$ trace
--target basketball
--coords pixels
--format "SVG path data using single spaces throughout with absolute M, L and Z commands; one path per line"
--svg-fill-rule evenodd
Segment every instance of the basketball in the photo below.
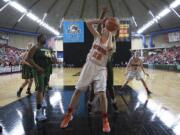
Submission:
M 105 23 L 105 27 L 108 28 L 106 29 L 112 32 L 113 31 L 118 30 L 118 26 L 119 27 L 117 22 L 115 18 L 108 18 Z

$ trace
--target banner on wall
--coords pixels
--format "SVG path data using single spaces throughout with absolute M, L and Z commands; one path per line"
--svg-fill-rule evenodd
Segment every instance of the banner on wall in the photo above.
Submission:
M 64 54 L 63 51 L 57 51 L 57 58 L 64 58 Z
M 119 30 L 119 34 L 118 35 L 117 41 L 125 42 L 129 42 L 131 39 L 131 35 L 130 24 L 130 20 L 120 20 Z
M 7 66 L 5 67 L 0 67 L 0 73 L 10 73 L 11 71 L 11 67 Z
M 9 36 L 4 34 L 0 33 L 0 44 L 8 44 Z
M 64 32 L 63 41 L 65 43 L 71 43 L 84 42 L 84 22 L 82 21 L 71 22 L 69 21 L 64 21 L 63 26 L 63 34 Z
M 64 60 L 64 55 L 63 51 L 57 51 L 57 59 L 61 61 L 62 63 Z
M 19 65 L 15 66 L 10 67 L 12 68 L 12 72 L 22 71 L 21 70 L 21 66 Z
M 6 66 L 4 67 L 0 66 L 0 74 L 3 73 L 10 73 L 17 72 L 21 71 L 21 66 L 19 65 L 15 66 Z
M 8 41 L 3 39 L 0 39 L 0 44 L 4 44 L 2 45 L 7 44 L 8 44 Z
M 180 41 L 180 32 L 174 32 L 172 33 L 168 33 L 168 36 L 169 42 L 176 42 Z

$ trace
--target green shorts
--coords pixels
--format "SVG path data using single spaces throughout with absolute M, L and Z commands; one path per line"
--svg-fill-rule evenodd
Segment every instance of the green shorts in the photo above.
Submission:
M 45 73 L 40 74 L 35 70 L 33 70 L 33 74 L 35 83 L 36 90 L 40 92 L 45 91 L 46 75 Z
M 22 79 L 32 79 L 33 77 L 33 73 L 32 68 L 26 65 L 22 65 Z

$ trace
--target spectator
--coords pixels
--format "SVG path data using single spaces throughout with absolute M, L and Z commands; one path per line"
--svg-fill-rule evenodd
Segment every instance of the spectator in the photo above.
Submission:
M 18 65 L 20 64 L 21 54 L 25 51 L 23 51 L 20 49 L 15 48 L 7 45 L 4 45 L 0 44 L 0 65 L 3 66 L 13 66 Z
M 175 64 L 179 63 L 180 59 L 180 46 L 177 47 L 167 48 L 161 50 L 157 49 L 159 50 L 153 50 L 155 51 L 151 54 L 144 57 L 144 63 L 151 64 Z

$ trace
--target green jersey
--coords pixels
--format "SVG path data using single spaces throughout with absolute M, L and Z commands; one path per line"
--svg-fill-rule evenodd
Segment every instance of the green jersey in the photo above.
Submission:
M 33 57 L 34 62 L 41 67 L 46 70 L 46 69 L 49 65 L 50 64 L 49 61 L 52 57 L 51 52 L 49 49 L 42 47 L 40 48 L 38 48 L 35 53 Z
M 52 67 L 53 69 L 52 64 L 53 64 L 52 59 L 54 56 L 53 57 L 53 52 L 50 50 L 49 50 L 51 54 L 51 57 L 47 59 L 48 65 L 47 70 L 47 74 L 52 74 Z

